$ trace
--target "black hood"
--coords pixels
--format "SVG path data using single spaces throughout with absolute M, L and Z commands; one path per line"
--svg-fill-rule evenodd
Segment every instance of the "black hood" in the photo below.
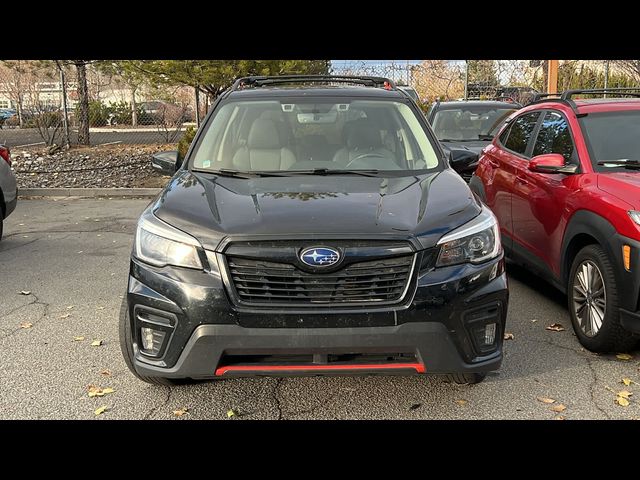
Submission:
M 205 248 L 215 250 L 222 239 L 228 236 L 246 236 L 279 235 L 291 238 L 399 238 L 418 241 L 422 248 L 433 247 L 441 236 L 477 216 L 481 209 L 465 182 L 451 169 L 440 172 L 413 176 L 389 178 L 348 175 L 340 176 L 323 176 L 313 175 L 240 179 L 186 171 L 179 172 L 165 188 L 153 207 L 155 215 L 166 222 L 196 237 Z

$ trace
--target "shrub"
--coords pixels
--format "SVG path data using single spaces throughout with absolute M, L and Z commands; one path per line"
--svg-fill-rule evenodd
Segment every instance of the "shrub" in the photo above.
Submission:
M 189 126 L 180 140 L 178 144 L 178 155 L 179 159 L 184 159 L 189 148 L 195 136 L 196 130 L 191 126 Z

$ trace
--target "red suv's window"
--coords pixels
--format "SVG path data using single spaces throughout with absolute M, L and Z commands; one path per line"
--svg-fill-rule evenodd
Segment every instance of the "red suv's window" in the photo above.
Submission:
M 508 136 L 504 145 L 507 149 L 524 156 L 526 152 L 528 144 L 535 129 L 540 113 L 541 112 L 532 112 L 518 117 L 513 123 L 509 131 Z
M 556 112 L 547 112 L 542 122 L 533 150 L 533 156 L 544 154 L 555 153 L 561 154 L 567 162 L 575 162 L 574 151 L 574 146 L 568 124 L 565 118 L 560 114 Z

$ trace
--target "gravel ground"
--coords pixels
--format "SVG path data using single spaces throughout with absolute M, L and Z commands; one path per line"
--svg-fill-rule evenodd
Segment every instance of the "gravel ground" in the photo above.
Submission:
M 150 161 L 151 155 L 156 152 L 173 149 L 176 145 L 158 144 L 156 145 L 115 145 L 86 148 L 73 148 L 69 150 L 62 150 L 49 155 L 46 148 L 18 149 L 12 151 L 13 169 L 16 174 L 19 188 L 76 187 L 90 188 L 95 187 L 163 187 L 169 177 L 163 176 L 152 169 Z

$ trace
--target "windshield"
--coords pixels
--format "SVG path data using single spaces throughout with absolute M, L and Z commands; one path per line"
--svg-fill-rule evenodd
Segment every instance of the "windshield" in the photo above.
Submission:
M 590 113 L 579 120 L 586 140 L 594 170 L 598 172 L 608 172 L 625 170 L 629 172 L 638 171 L 626 169 L 622 166 L 612 164 L 598 165 L 598 162 L 618 160 L 640 160 L 640 110 L 629 110 L 625 111 L 605 112 Z
M 486 139 L 481 137 L 489 135 L 494 135 L 504 119 L 505 119 L 517 109 L 515 109 L 481 106 L 461 106 L 460 108 L 439 110 L 436 112 L 432 122 L 433 129 L 436 136 L 440 140 L 468 141 Z
M 246 172 L 295 171 L 321 169 L 334 170 L 411 171 L 436 168 L 438 164 L 436 152 L 424 128 L 411 108 L 404 103 L 385 100 L 353 100 L 345 98 L 294 98 L 264 101 L 232 101 L 223 105 L 208 124 L 204 133 L 195 149 L 191 166 L 195 169 L 217 171 L 222 169 Z

